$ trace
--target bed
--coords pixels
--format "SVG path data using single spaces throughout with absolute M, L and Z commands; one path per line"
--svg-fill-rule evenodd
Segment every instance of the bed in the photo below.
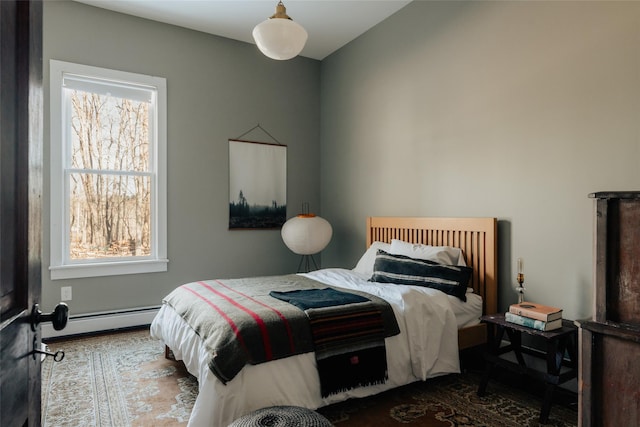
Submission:
M 384 338 L 388 376 L 385 382 L 350 389 L 327 395 L 320 392 L 320 383 L 314 352 L 307 352 L 256 364 L 247 364 L 229 381 L 223 381 L 210 368 L 211 356 L 204 341 L 170 305 L 164 303 L 151 326 L 151 335 L 162 342 L 177 360 L 182 360 L 188 371 L 198 379 L 199 391 L 189 422 L 189 426 L 225 426 L 241 416 L 259 408 L 280 405 L 300 406 L 314 409 L 351 398 L 368 396 L 409 383 L 460 371 L 459 351 L 486 343 L 486 327 L 478 321 L 480 316 L 497 312 L 497 222 L 495 218 L 441 218 L 369 217 L 366 226 L 366 251 L 354 269 L 323 269 L 299 276 L 349 292 L 364 292 L 388 302 L 397 320 L 399 333 Z M 379 254 L 376 249 L 398 243 L 460 248 L 463 261 L 471 272 L 464 302 L 458 298 L 433 289 L 415 286 L 382 284 L 369 281 L 371 265 Z M 210 282 L 199 283 L 209 287 Z

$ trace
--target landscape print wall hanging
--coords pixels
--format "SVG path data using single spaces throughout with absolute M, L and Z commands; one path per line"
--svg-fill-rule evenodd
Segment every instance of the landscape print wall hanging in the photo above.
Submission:
M 229 140 L 229 160 L 230 174 L 229 229 L 252 229 L 281 228 L 286 219 L 286 145 L 238 140 Z

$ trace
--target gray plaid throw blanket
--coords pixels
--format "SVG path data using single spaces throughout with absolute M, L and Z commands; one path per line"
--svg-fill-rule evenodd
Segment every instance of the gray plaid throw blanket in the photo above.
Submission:
M 271 291 L 285 292 L 303 289 L 318 289 L 327 288 L 326 284 L 298 275 L 285 275 L 236 279 L 214 280 L 195 282 L 178 287 L 164 299 L 163 303 L 170 305 L 190 326 L 200 336 L 211 355 L 209 366 L 213 373 L 224 383 L 230 381 L 247 364 L 254 364 L 314 351 L 314 340 L 308 316 L 300 309 L 289 303 L 270 296 Z M 349 290 L 349 293 L 363 296 L 370 301 L 351 305 L 355 308 L 364 305 L 374 307 L 380 312 L 385 336 L 391 336 L 400 332 L 391 306 L 381 298 L 362 292 Z M 312 309 L 319 313 L 326 311 L 343 310 L 349 305 Z

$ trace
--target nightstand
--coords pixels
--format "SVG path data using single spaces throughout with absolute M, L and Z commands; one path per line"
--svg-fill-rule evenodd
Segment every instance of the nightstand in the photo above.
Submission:
M 545 424 L 548 420 L 554 391 L 556 386 L 577 377 L 577 328 L 571 320 L 563 320 L 563 328 L 551 331 L 542 331 L 512 323 L 506 321 L 504 314 L 485 315 L 480 319 L 488 325 L 488 339 L 485 354 L 486 370 L 476 393 L 480 396 L 484 395 L 489 380 L 494 369 L 500 367 L 541 380 L 545 383 L 545 393 L 540 415 L 540 422 Z M 538 337 L 544 341 L 546 345 L 545 351 L 522 346 L 522 334 Z M 539 370 L 527 365 L 523 354 L 530 355 L 546 361 L 546 371 Z M 505 359 L 502 355 L 513 353 L 517 362 Z M 502 340 L 506 337 L 509 341 L 509 345 L 502 345 Z M 568 355 L 568 359 L 564 359 L 565 351 Z

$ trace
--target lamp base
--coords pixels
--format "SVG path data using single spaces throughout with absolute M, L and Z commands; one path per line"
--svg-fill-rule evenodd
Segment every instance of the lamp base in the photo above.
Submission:
M 312 271 L 311 266 L 312 265 L 314 266 L 313 270 L 317 270 L 319 268 L 318 267 L 313 257 L 313 255 L 302 255 L 298 268 L 298 273 L 307 273 L 311 271 Z

